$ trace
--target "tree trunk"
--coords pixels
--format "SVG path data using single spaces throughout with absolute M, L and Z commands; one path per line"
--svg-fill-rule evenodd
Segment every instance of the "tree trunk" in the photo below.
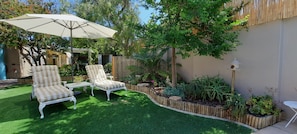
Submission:
M 23 48 L 20 44 L 18 47 L 18 49 L 20 53 L 23 57 L 23 59 L 24 57 L 26 61 L 32 66 L 33 66 L 33 64 L 29 58 L 30 55 L 31 58 L 30 54 L 30 52 L 28 57 L 28 54 L 24 54 L 23 50 Z M 28 53 L 28 50 L 24 49 L 24 51 L 27 51 Z
M 177 83 L 176 72 L 176 59 L 175 48 L 172 48 L 172 59 L 171 57 L 172 61 L 172 87 L 176 87 Z

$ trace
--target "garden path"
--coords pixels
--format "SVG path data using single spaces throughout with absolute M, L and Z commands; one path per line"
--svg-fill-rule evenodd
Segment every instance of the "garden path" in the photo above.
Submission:
M 6 86 L 10 86 L 16 84 L 17 84 L 18 80 L 17 82 L 17 79 L 8 79 L 4 80 L 0 80 L 0 89 L 3 88 L 8 87 Z
M 271 126 L 261 129 L 258 131 L 257 131 L 254 133 L 252 134 L 296 134 L 297 132 L 297 122 L 291 123 L 286 129 L 285 126 L 286 125 L 288 121 L 283 121 L 278 123 L 277 123 Z

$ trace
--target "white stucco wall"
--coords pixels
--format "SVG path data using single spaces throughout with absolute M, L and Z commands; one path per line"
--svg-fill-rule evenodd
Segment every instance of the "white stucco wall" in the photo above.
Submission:
M 178 69 L 178 72 L 183 76 L 185 80 L 189 81 L 198 76 L 206 75 L 213 76 L 218 74 L 225 79 L 226 82 L 231 83 L 231 70 L 229 69 L 234 57 L 240 61 L 240 70 L 236 71 L 235 89 L 243 95 L 243 96 L 248 97 L 252 94 L 259 95 L 269 94 L 274 96 L 275 103 L 279 106 L 284 109 L 289 116 L 294 113 L 282 104 L 284 100 L 293 100 L 297 101 L 297 26 L 297 17 L 288 19 L 275 21 L 265 24 L 249 27 L 248 31 L 241 31 L 239 38 L 242 44 L 234 51 L 224 56 L 223 55 L 223 60 L 205 56 L 195 56 L 185 59 L 178 58 L 177 62 L 182 63 L 183 67 Z

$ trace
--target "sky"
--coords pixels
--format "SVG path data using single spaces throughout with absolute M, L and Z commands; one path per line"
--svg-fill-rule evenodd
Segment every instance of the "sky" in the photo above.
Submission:
M 139 17 L 141 21 L 141 23 L 147 23 L 150 18 L 151 13 L 154 11 L 152 8 L 147 9 L 143 8 L 145 7 L 139 6 L 139 13 L 140 11 Z M 60 0 L 44 0 L 47 1 L 57 2 Z M 75 0 L 66 0 L 71 3 L 75 3 Z
M 139 17 L 141 21 L 141 23 L 147 23 L 150 18 L 151 14 L 152 12 L 153 14 L 153 9 L 149 8 L 151 9 L 146 9 L 143 7 L 139 7 L 139 11 L 140 11 Z

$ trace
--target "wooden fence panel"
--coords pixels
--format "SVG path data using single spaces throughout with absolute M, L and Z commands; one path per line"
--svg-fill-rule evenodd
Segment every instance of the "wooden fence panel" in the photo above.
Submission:
M 129 58 L 122 56 L 113 56 L 112 63 L 112 75 L 113 75 L 115 80 L 122 80 L 122 79 L 130 74 L 130 71 L 128 70 L 128 66 L 132 65 L 136 65 L 138 64 L 137 61 L 131 58 Z

